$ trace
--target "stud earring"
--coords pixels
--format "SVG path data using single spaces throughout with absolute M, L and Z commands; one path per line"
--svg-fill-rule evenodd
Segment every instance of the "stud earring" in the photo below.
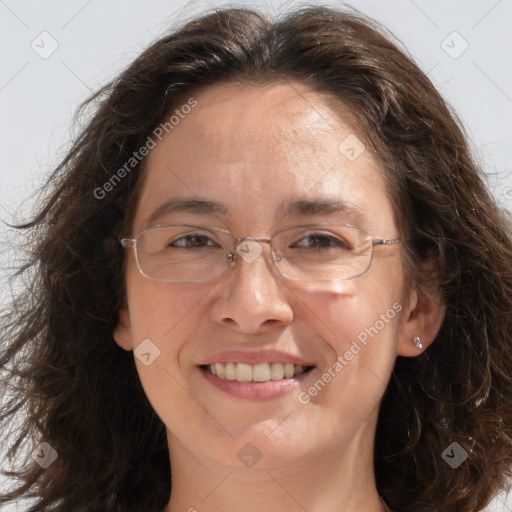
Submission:
M 413 341 L 413 342 L 416 346 L 418 349 L 422 349 L 423 347 L 421 340 L 422 339 L 418 336 L 414 336 Z

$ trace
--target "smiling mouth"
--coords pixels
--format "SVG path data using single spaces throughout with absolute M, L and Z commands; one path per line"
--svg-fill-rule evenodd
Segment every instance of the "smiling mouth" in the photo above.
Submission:
M 222 380 L 229 380 L 233 381 L 262 383 L 276 380 L 291 379 L 297 376 L 310 371 L 315 366 L 303 366 L 290 363 L 261 363 L 252 365 L 244 363 L 229 362 L 225 363 L 218 363 L 199 366 L 204 370 Z

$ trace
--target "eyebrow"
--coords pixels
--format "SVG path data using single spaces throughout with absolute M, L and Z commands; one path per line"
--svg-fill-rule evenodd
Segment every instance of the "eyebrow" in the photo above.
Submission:
M 311 200 L 303 200 L 289 201 L 285 202 L 282 208 L 282 212 L 284 216 L 298 215 L 329 214 L 342 213 L 357 219 L 365 220 L 366 216 L 360 208 L 354 204 L 338 200 L 324 199 L 313 199 Z
M 319 199 L 303 200 L 290 200 L 283 203 L 280 209 L 283 218 L 290 216 L 297 215 L 302 216 L 318 214 L 329 215 L 338 213 L 342 213 L 355 220 L 364 222 L 367 218 L 363 211 L 357 206 L 343 201 L 320 198 Z M 224 203 L 197 198 L 186 198 L 184 199 L 171 199 L 160 206 L 148 217 L 147 222 L 150 223 L 167 214 L 179 212 L 201 215 L 229 216 L 229 209 Z
M 227 207 L 222 203 L 201 199 L 171 199 L 160 206 L 149 216 L 147 222 L 150 223 L 167 214 L 178 212 L 190 213 L 200 215 L 227 215 L 229 211 Z

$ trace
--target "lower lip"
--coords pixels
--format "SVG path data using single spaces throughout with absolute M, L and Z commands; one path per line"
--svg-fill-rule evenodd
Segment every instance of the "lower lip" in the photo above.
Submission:
M 315 368 L 289 379 L 272 380 L 267 382 L 240 382 L 235 380 L 221 379 L 201 367 L 200 370 L 208 382 L 220 390 L 234 397 L 246 399 L 270 399 L 282 396 L 298 389 L 302 381 L 309 377 Z

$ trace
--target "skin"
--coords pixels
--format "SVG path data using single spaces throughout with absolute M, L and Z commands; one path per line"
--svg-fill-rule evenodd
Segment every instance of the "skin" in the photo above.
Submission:
M 263 254 L 250 264 L 239 259 L 234 268 L 214 281 L 190 284 L 161 283 L 147 279 L 137 269 L 132 248 L 126 252 L 127 307 L 121 308 L 114 338 L 124 350 L 132 350 L 149 337 L 161 353 L 149 367 L 134 358 L 145 393 L 167 428 L 173 478 L 171 499 L 164 512 L 193 511 L 294 511 L 323 512 L 386 510 L 376 491 L 373 467 L 373 443 L 380 402 L 397 356 L 416 357 L 432 343 L 443 320 L 444 310 L 405 282 L 401 258 L 402 245 L 376 247 L 370 269 L 363 275 L 347 281 L 315 283 L 286 280 L 276 272 L 270 260 L 269 248 L 263 243 Z M 196 93 L 197 105 L 148 155 L 145 180 L 133 223 L 132 236 L 151 224 L 192 223 L 225 228 L 238 236 L 270 238 L 277 230 L 302 223 L 338 222 L 355 223 L 367 229 L 374 238 L 400 238 L 393 211 L 378 164 L 368 149 L 352 162 L 337 147 L 348 135 L 356 133 L 346 117 L 331 108 L 327 97 L 298 83 L 261 86 L 217 84 Z M 197 367 L 200 361 L 224 350 L 278 349 L 314 362 L 316 367 L 300 389 L 306 390 L 348 350 L 355 338 L 397 303 L 403 307 L 308 404 L 300 403 L 296 391 L 271 400 L 251 400 L 232 397 L 212 386 Z M 345 213 L 296 215 L 284 218 L 279 210 L 283 201 L 299 199 L 339 199 L 356 206 L 364 215 L 356 218 Z M 151 213 L 171 198 L 198 198 L 222 202 L 229 211 L 223 215 L 174 212 L 148 223 Z M 250 469 L 239 460 L 236 453 L 249 441 L 261 454 L 261 459 Z M 414 335 L 422 337 L 422 351 L 412 342 Z

